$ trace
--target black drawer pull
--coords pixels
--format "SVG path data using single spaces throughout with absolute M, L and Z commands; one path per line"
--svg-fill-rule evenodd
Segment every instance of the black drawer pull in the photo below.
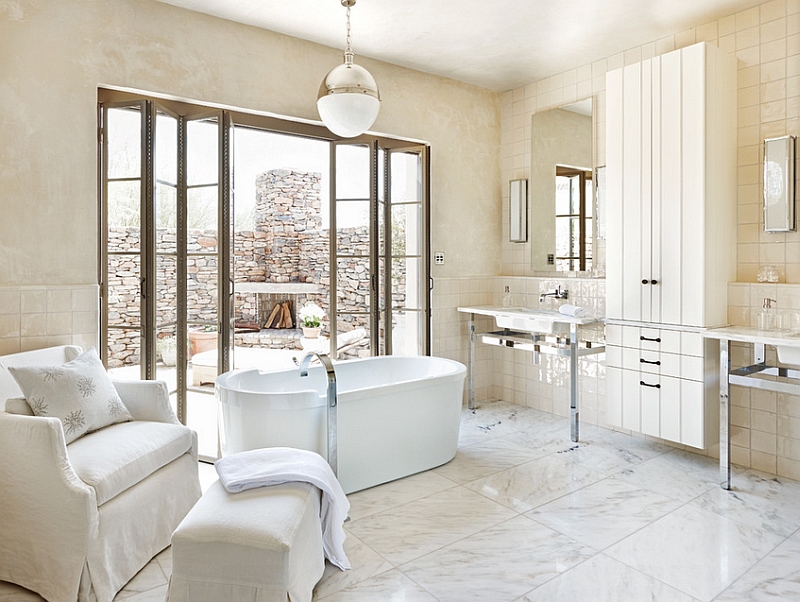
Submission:
M 660 360 L 656 361 L 651 361 L 643 359 L 645 358 L 640 358 L 640 363 L 647 364 L 651 364 L 653 365 L 660 366 L 661 364 Z
M 661 342 L 661 338 L 660 337 L 656 338 L 649 338 L 642 335 L 640 337 L 640 341 L 647 341 L 660 343 Z
M 640 385 L 643 386 L 650 387 L 658 389 L 662 388 L 660 384 L 649 384 L 643 381 L 640 381 Z

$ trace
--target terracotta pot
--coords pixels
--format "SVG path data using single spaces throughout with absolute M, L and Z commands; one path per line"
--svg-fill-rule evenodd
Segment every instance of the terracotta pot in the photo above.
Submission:
M 194 331 L 189 331 L 188 335 L 189 341 L 189 360 L 195 354 L 216 349 L 217 345 L 217 332 Z
M 302 327 L 303 333 L 304 338 L 317 338 L 320 336 L 321 328 L 317 327 L 316 328 L 310 327 Z

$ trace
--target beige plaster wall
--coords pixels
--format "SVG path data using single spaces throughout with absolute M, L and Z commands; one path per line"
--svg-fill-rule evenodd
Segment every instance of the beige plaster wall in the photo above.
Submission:
M 312 120 L 318 119 L 315 104 L 318 87 L 325 73 L 341 61 L 341 51 L 148 0 L 10 0 L 0 3 L 0 261 L 0 288 L 33 285 L 80 285 L 96 283 L 97 200 L 96 107 L 98 85 L 118 86 L 206 102 Z M 384 102 L 374 131 L 428 141 L 432 147 L 432 249 L 446 252 L 446 265 L 435 267 L 434 276 L 500 273 L 500 95 L 451 80 L 356 57 L 378 80 Z

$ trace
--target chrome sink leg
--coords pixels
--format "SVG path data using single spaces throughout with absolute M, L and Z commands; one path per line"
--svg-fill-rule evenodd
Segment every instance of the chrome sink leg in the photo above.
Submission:
M 579 422 L 578 399 L 578 345 L 577 324 L 570 322 L 570 399 L 571 421 L 571 440 L 578 443 L 579 437 Z

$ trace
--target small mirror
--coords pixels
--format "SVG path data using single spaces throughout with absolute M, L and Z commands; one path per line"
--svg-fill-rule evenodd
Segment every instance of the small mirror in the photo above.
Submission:
M 509 190 L 509 216 L 510 214 L 509 234 L 510 242 L 526 242 L 528 238 L 527 231 L 528 223 L 527 180 L 523 179 L 510 181 Z
M 796 230 L 795 213 L 795 136 L 785 136 L 778 138 L 764 140 L 764 231 L 769 232 L 781 232 L 792 231 Z
M 533 114 L 531 125 L 531 177 L 530 181 L 532 269 L 538 271 L 585 271 L 593 268 L 593 248 L 595 224 L 593 105 L 592 99 L 588 98 L 579 102 Z

